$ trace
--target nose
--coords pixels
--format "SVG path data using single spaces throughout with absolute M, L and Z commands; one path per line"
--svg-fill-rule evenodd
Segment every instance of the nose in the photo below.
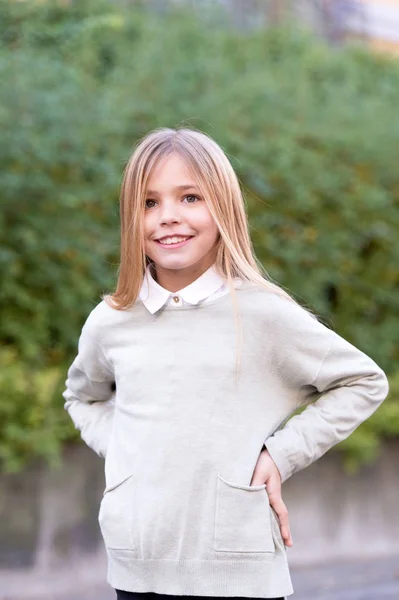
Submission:
M 163 202 L 160 213 L 160 225 L 165 224 L 181 222 L 181 218 L 178 203 L 171 200 L 170 202 L 165 201 Z

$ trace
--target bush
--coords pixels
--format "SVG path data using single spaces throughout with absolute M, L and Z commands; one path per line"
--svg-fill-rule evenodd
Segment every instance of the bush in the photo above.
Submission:
M 399 179 L 397 164 L 399 132 L 395 126 L 399 79 L 398 63 L 357 48 L 331 49 L 296 29 L 254 30 L 245 33 L 226 27 L 220 15 L 204 9 L 198 14 L 177 7 L 154 13 L 144 2 L 124 3 L 85 0 L 67 3 L 0 0 L 3 28 L 0 40 L 1 204 L 0 289 L 1 337 L 8 372 L 1 378 L 0 423 L 0 450 L 5 469 L 19 468 L 33 455 L 56 458 L 60 441 L 77 435 L 63 413 L 61 393 L 67 366 L 76 354 L 78 337 L 83 321 L 102 293 L 114 287 L 119 254 L 118 192 L 123 167 L 137 138 L 156 126 L 194 125 L 213 136 L 228 153 L 245 190 L 252 237 L 257 255 L 273 278 L 324 318 L 337 332 L 370 355 L 393 377 L 398 358 L 398 213 Z M 381 438 L 399 433 L 398 394 L 394 385 L 390 397 L 374 416 L 341 445 L 350 467 L 374 456 Z

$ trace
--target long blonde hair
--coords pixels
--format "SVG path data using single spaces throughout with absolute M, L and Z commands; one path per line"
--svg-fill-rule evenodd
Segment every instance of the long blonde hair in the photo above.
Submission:
M 245 281 L 249 281 L 298 304 L 294 298 L 280 286 L 273 282 L 255 255 L 249 233 L 244 199 L 237 176 L 228 158 L 220 146 L 206 134 L 197 130 L 186 128 L 171 128 L 161 127 L 150 132 L 138 141 L 124 171 L 120 196 L 121 241 L 120 260 L 116 290 L 111 294 L 105 294 L 101 297 L 114 309 L 123 310 L 131 308 L 138 298 L 147 265 L 151 262 L 144 249 L 144 211 L 147 183 L 152 172 L 161 159 L 175 152 L 183 159 L 195 178 L 202 195 L 220 232 L 216 250 L 215 268 L 227 280 L 234 307 L 236 325 L 241 323 L 233 279 L 237 277 Z M 308 309 L 302 307 L 315 318 L 314 314 Z M 242 343 L 241 327 L 240 329 L 240 347 Z M 237 369 L 239 363 L 237 354 Z

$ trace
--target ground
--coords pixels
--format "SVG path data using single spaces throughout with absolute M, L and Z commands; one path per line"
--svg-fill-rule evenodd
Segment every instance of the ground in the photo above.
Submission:
M 294 600 L 399 600 L 399 556 L 371 560 L 355 561 L 297 568 L 291 568 L 291 572 L 295 593 L 287 598 Z M 53 595 L 41 596 L 41 600 L 115 600 L 116 596 L 111 588 L 106 585 L 100 588 L 87 590 L 65 596 Z M 21 600 L 20 598 L 3 595 L 0 600 Z M 24 593 L 23 600 L 28 600 L 28 596 Z

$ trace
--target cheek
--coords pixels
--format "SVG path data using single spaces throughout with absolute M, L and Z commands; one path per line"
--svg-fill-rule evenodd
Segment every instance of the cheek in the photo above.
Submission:
M 218 237 L 219 233 L 217 226 L 214 222 L 212 218 L 211 218 L 207 221 L 206 225 L 206 229 L 207 235 L 210 240 L 212 240 L 212 243 L 215 243 Z
M 143 229 L 145 238 L 146 238 L 152 234 L 153 230 L 153 225 L 152 221 L 151 216 L 150 214 L 145 213 L 143 219 Z
M 144 242 L 144 251 L 147 255 L 148 254 L 152 245 L 152 241 L 151 243 L 150 238 L 154 233 L 154 229 L 151 222 L 151 219 L 145 218 L 144 217 L 142 228 L 143 226 Z
M 218 233 L 218 229 L 216 224 L 213 219 L 211 213 L 206 209 L 201 212 L 201 214 L 196 214 L 196 224 L 198 228 L 201 232 L 206 234 L 210 237 L 216 237 Z

